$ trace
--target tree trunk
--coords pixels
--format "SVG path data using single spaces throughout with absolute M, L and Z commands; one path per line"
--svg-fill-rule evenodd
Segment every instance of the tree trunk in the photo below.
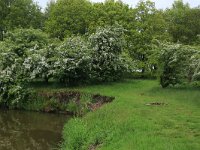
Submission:
M 3 31 L 1 27 L 0 30 L 0 41 L 3 41 Z

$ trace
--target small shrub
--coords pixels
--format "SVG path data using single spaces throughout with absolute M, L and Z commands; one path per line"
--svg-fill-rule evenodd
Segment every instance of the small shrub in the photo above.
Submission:
M 10 107 L 17 108 L 21 107 L 26 100 L 28 100 L 29 91 L 26 87 L 26 81 L 27 81 L 24 75 L 23 74 L 23 69 L 21 65 L 21 59 L 16 58 L 16 57 L 17 56 L 12 53 L 8 53 L 8 55 L 5 54 L 1 55 L 0 56 L 1 60 L 0 58 L 0 105 L 2 105 L 6 107 Z M 7 56 L 8 57 L 8 59 L 7 59 L 3 58 L 3 56 Z M 14 56 L 10 58 L 8 56 Z
M 53 98 L 51 98 L 51 99 L 45 102 L 44 107 L 44 111 L 47 112 L 56 112 L 61 110 L 60 107 L 61 109 L 61 104 L 59 103 L 57 99 Z
M 84 41 L 81 37 L 71 37 L 73 38 L 69 38 L 64 42 L 57 48 L 58 54 L 58 58 L 55 62 L 54 64 L 55 72 L 54 70 L 55 76 L 56 78 L 63 82 L 67 83 L 68 85 L 72 85 L 83 82 L 87 82 L 89 78 L 89 75 L 91 71 L 91 51 L 89 48 L 88 43 Z
M 199 73 L 197 72 L 199 71 L 195 71 L 198 65 L 195 61 L 196 61 L 196 59 L 192 59 L 195 55 L 199 55 L 199 52 L 191 47 L 179 45 L 164 45 L 163 49 L 160 56 L 160 83 L 162 86 L 164 88 L 170 85 L 174 85 L 186 82 L 191 82 L 194 77 L 196 73 L 195 72 Z
M 100 28 L 95 32 L 97 33 L 92 34 L 89 39 L 91 44 L 92 49 L 93 47 L 92 60 L 92 66 L 91 79 L 94 81 L 100 82 L 115 81 L 120 79 L 123 74 L 123 73 L 128 71 L 128 69 L 126 61 L 127 60 L 122 57 L 122 54 L 124 50 L 123 48 L 124 42 L 123 36 L 124 30 L 121 26 L 109 26 L 111 27 L 104 28 Z

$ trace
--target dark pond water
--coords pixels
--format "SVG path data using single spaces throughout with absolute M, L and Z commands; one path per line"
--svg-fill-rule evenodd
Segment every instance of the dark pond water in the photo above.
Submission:
M 46 150 L 57 149 L 61 141 L 61 133 L 64 125 L 67 120 L 68 117 L 66 115 L 52 114 L 38 113 L 34 112 L 14 111 L 8 111 L 0 110 L 0 150 Z

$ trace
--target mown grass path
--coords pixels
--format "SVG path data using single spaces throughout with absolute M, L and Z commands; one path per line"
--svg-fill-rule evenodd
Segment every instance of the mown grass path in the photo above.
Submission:
M 79 90 L 94 93 L 98 93 L 110 96 L 115 96 L 116 98 L 112 103 L 105 105 L 97 111 L 89 113 L 82 118 L 76 119 L 71 119 L 66 125 L 63 133 L 64 135 L 63 149 L 79 149 L 77 150 L 86 149 L 115 150 L 200 150 L 200 90 L 199 88 L 183 87 L 162 89 L 159 85 L 157 81 L 149 80 L 128 80 L 120 83 L 116 83 L 83 87 L 78 88 Z M 168 105 L 154 106 L 147 106 L 146 104 L 152 102 L 163 102 Z

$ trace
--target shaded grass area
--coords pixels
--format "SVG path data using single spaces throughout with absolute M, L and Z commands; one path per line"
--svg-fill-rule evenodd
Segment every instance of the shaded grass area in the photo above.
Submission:
M 78 90 L 91 93 L 98 93 L 109 96 L 115 96 L 116 99 L 112 103 L 104 105 L 103 107 L 80 118 L 71 119 L 65 126 L 63 134 L 64 142 L 63 140 L 62 150 L 86 150 L 90 149 L 113 150 L 113 149 L 118 150 L 162 150 L 200 150 L 200 88 L 184 87 L 179 87 L 163 89 L 159 86 L 158 82 L 153 80 L 128 80 L 124 82 L 102 85 L 80 87 L 76 89 Z M 146 103 L 159 102 L 165 103 L 168 105 L 154 106 L 147 106 Z

